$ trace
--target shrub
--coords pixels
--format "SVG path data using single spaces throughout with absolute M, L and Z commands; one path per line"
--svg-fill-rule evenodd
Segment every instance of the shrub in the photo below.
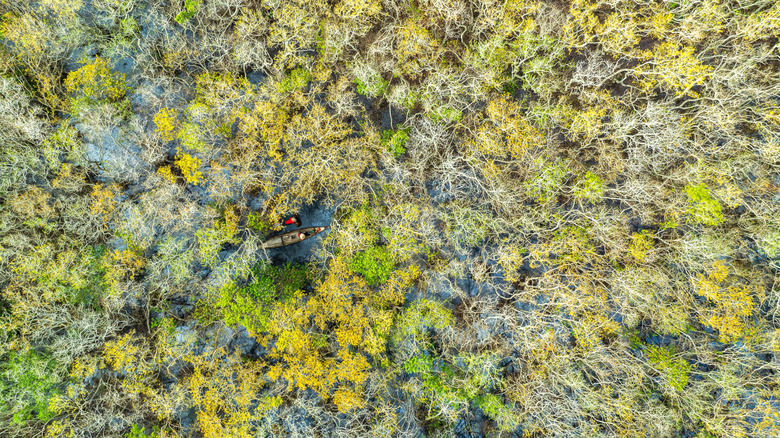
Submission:
M 574 188 L 574 197 L 579 200 L 594 203 L 600 201 L 603 195 L 605 188 L 604 181 L 599 177 L 590 171 L 587 171 L 584 175 L 579 178 Z
M 709 190 L 705 184 L 701 183 L 695 186 L 688 184 L 685 188 L 685 192 L 688 198 L 689 207 L 687 211 L 690 221 L 696 224 L 714 226 L 723 222 L 722 207 L 711 195 Z
M 663 374 L 668 385 L 675 390 L 678 394 L 683 391 L 688 382 L 691 369 L 690 365 L 684 358 L 675 358 L 675 349 L 672 347 L 662 347 L 650 346 L 648 350 L 648 359 L 650 363 L 657 366 Z
M 247 221 L 247 227 L 251 228 L 261 233 L 266 233 L 272 230 L 275 224 L 261 214 L 256 212 L 248 214 Z
M 388 151 L 392 153 L 395 157 L 399 157 L 406 152 L 405 145 L 408 139 L 408 135 L 410 128 L 403 128 L 405 129 L 391 130 L 384 130 L 382 136 L 382 146 Z
M 201 0 L 185 0 L 184 5 L 184 9 L 176 15 L 175 20 L 181 25 L 188 21 L 196 15 L 200 8 L 201 4 Z
M 0 362 L 0 407 L 2 411 L 0 418 L 10 417 L 12 422 L 18 426 L 23 426 L 34 418 L 44 423 L 56 415 L 49 410 L 49 399 L 57 394 L 61 376 L 61 365 L 45 354 L 31 350 L 25 353 L 10 352 L 7 361 Z
M 154 116 L 153 120 L 156 126 L 156 131 L 160 136 L 161 139 L 166 142 L 172 141 L 175 137 L 176 125 L 178 117 L 178 110 L 167 108 L 161 108 L 159 112 Z
M 373 286 L 386 282 L 389 278 L 395 267 L 395 263 L 392 254 L 384 246 L 375 246 L 367 250 L 356 254 L 349 266 L 350 270 L 363 275 L 368 285 Z
M 311 80 L 311 76 L 310 72 L 302 68 L 296 68 L 289 73 L 278 85 L 278 89 L 280 93 L 288 93 L 294 91 L 303 90 L 310 81 Z
M 77 70 L 68 74 L 64 82 L 67 91 L 73 94 L 75 99 L 86 99 L 92 102 L 116 102 L 123 98 L 128 90 L 125 80 L 126 75 L 118 73 L 113 73 L 109 67 L 107 61 L 101 57 L 97 57 L 90 62 L 83 60 L 84 65 Z
M 124 434 L 124 438 L 160 438 L 160 428 L 156 425 L 147 435 L 147 429 L 136 424 L 133 424 L 131 428 L 130 432 Z
M 269 319 L 277 303 L 286 303 L 298 298 L 301 290 L 308 283 L 307 268 L 302 265 L 287 264 L 281 267 L 274 266 L 266 262 L 260 262 L 252 268 L 251 279 L 244 285 L 230 284 L 221 290 L 216 302 L 216 307 L 221 311 L 224 320 L 228 325 L 241 324 L 253 335 L 259 335 L 267 330 Z
M 198 185 L 203 179 L 203 174 L 198 169 L 201 164 L 201 160 L 194 156 L 183 152 L 179 149 L 175 163 L 180 169 L 187 183 L 191 183 L 194 185 Z
M 631 237 L 631 241 L 629 245 L 629 252 L 636 262 L 643 263 L 647 258 L 649 253 L 653 248 L 654 243 L 649 231 L 647 230 L 643 230 L 639 233 L 633 233 Z

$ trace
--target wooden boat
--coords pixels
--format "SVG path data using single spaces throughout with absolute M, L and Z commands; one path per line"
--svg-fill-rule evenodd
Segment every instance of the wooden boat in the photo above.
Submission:
M 328 229 L 330 226 L 322 226 L 318 227 L 309 227 L 273 236 L 269 238 L 260 245 L 262 249 L 278 248 L 298 243 L 304 240 L 307 240 Z

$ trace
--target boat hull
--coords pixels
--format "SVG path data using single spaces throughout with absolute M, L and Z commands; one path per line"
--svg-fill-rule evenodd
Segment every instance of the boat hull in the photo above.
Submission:
M 323 232 L 330 228 L 326 226 L 327 227 L 309 227 L 273 236 L 269 238 L 261 244 L 261 248 L 266 249 L 277 248 L 287 246 L 307 240 Z M 299 237 L 299 233 L 302 233 L 306 236 L 302 239 Z M 323 228 L 318 231 L 317 228 Z

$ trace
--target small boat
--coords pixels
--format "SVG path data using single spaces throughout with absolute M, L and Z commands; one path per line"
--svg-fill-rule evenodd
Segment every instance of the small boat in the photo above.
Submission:
M 294 244 L 309 239 L 326 230 L 330 227 L 328 226 L 321 226 L 317 227 L 309 227 L 273 236 L 269 238 L 260 245 L 262 249 L 278 248 Z

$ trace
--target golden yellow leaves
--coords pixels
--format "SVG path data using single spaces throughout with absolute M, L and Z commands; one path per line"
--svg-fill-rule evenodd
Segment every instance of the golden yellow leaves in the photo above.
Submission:
M 263 100 L 256 103 L 251 111 L 240 114 L 240 128 L 242 132 L 250 138 L 258 137 L 264 141 L 267 148 L 265 152 L 267 156 L 280 162 L 283 156 L 281 151 L 283 144 L 287 137 L 286 132 L 286 128 L 289 118 L 287 113 L 282 106 L 270 101 Z
M 640 38 L 639 31 L 639 21 L 634 13 L 628 12 L 613 12 L 604 19 L 603 24 L 599 25 L 595 30 L 605 51 L 618 55 L 625 53 L 630 53 L 635 45 L 639 43 Z
M 106 60 L 97 56 L 92 62 L 87 63 L 77 70 L 68 74 L 64 82 L 64 84 L 68 92 L 73 93 L 78 97 L 84 97 L 91 100 L 97 101 L 101 100 L 116 101 L 124 97 L 128 89 L 125 80 L 125 75 L 112 72 Z
M 632 258 L 639 263 L 643 263 L 647 260 L 654 245 L 653 239 L 648 230 L 643 230 L 639 233 L 632 233 L 628 251 Z
M 12 197 L 8 200 L 8 204 L 11 208 L 13 212 L 17 214 L 22 219 L 28 219 L 36 216 L 40 216 L 44 218 L 52 218 L 56 211 L 49 203 L 51 195 L 38 186 L 29 186 L 24 192 Z
M 744 26 L 741 30 L 740 34 L 746 41 L 751 42 L 763 39 L 776 39 L 780 34 L 780 3 L 775 3 L 772 8 L 751 14 L 747 19 Z
M 59 19 L 72 19 L 76 18 L 76 12 L 83 6 L 82 0 L 42 0 L 41 3 L 40 10 L 44 12 L 51 12 Z
M 510 283 L 514 283 L 520 280 L 520 275 L 519 271 L 527 257 L 528 251 L 515 245 L 510 245 L 503 248 L 499 253 L 500 254 L 498 262 L 502 269 L 504 278 Z
M 124 280 L 131 280 L 145 267 L 147 260 L 139 251 L 128 249 L 122 250 L 115 250 L 109 253 L 111 254 L 102 262 L 106 271 L 105 278 L 107 289 L 106 294 L 110 296 L 112 295 L 117 296 L 120 292 L 120 283 Z
M 52 31 L 43 21 L 30 14 L 26 14 L 19 16 L 12 14 L 4 16 L 0 28 L 0 32 L 4 38 L 14 43 L 14 45 L 18 53 L 17 57 L 21 59 L 33 60 L 43 56 L 48 47 L 54 41 L 54 36 Z
M 507 95 L 503 95 L 489 102 L 485 110 L 487 118 L 478 129 L 476 137 L 477 150 L 487 157 L 498 159 L 508 159 L 516 160 L 522 158 L 527 150 L 544 142 L 544 138 L 540 132 L 523 117 L 524 112 L 520 105 L 514 101 Z
M 393 323 L 393 313 L 376 308 L 371 304 L 368 287 L 362 277 L 349 271 L 346 258 L 342 255 L 331 260 L 327 274 L 317 287 L 317 293 L 306 301 L 300 299 L 293 302 L 277 303 L 269 324 L 269 333 L 275 337 L 274 347 L 270 353 L 271 357 L 281 359 L 280 363 L 271 367 L 267 376 L 272 379 L 283 378 L 288 381 L 289 387 L 310 388 L 326 399 L 331 399 L 340 411 L 345 412 L 366 405 L 360 388 L 367 381 L 371 366 L 365 354 L 370 354 L 376 358 L 384 354 L 388 335 Z M 410 267 L 402 272 L 390 288 L 394 297 L 387 299 L 397 303 L 403 296 L 402 288 L 419 275 L 419 269 Z
M 199 169 L 201 163 L 200 159 L 190 154 L 184 153 L 179 150 L 175 163 L 181 170 L 182 174 L 187 182 L 197 186 L 202 181 L 203 177 L 203 173 Z
M 399 60 L 399 66 L 400 72 L 411 77 L 415 77 L 422 73 L 438 56 L 439 50 L 439 43 L 434 37 L 428 29 L 422 26 L 413 18 L 408 18 L 398 30 L 398 44 L 394 53 Z
M 103 218 L 105 223 L 109 220 L 116 208 L 117 204 L 116 198 L 121 188 L 116 184 L 111 185 L 94 185 L 91 194 L 92 201 L 90 205 L 90 211 L 92 214 L 99 215 Z
M 156 126 L 156 131 L 162 140 L 166 142 L 172 141 L 175 137 L 176 124 L 178 117 L 178 110 L 167 108 L 161 108 L 159 112 L 154 116 L 153 120 Z
M 671 12 L 658 12 L 650 18 L 649 23 L 649 30 L 648 34 L 656 38 L 662 38 L 666 33 L 668 31 L 669 25 L 672 21 L 675 15 Z
M 368 1 L 362 0 L 342 0 L 334 7 L 333 11 L 335 15 L 343 19 L 359 22 L 371 21 L 381 13 L 382 9 L 381 0 L 372 0 Z
M 718 331 L 720 341 L 726 343 L 736 342 L 740 340 L 749 342 L 756 329 L 752 321 L 752 316 L 756 309 L 757 302 L 763 297 L 763 290 L 759 285 L 734 282 L 729 286 L 727 282 L 729 270 L 725 263 L 718 261 L 713 264 L 707 276 L 699 274 L 693 282 L 696 292 L 707 299 L 711 306 L 703 310 L 699 317 L 700 322 L 710 326 Z
M 131 376 L 137 374 L 145 374 L 151 371 L 151 367 L 144 357 L 146 350 L 142 348 L 140 340 L 135 339 L 133 330 L 123 336 L 115 340 L 107 342 L 104 347 L 104 352 L 105 362 L 115 370 L 120 372 L 124 372 Z
M 274 404 L 273 400 L 260 401 L 258 391 L 264 383 L 260 369 L 261 363 L 254 362 L 244 363 L 238 353 L 227 355 L 222 349 L 218 349 L 211 354 L 190 357 L 194 370 L 187 383 L 197 415 L 197 422 L 203 435 L 208 438 L 237 437 L 252 436 L 255 427 L 252 423 L 257 421 L 261 418 L 269 403 Z
M 641 88 L 647 92 L 657 85 L 670 89 L 678 97 L 688 96 L 694 98 L 700 97 L 699 93 L 693 90 L 694 87 L 704 85 L 710 78 L 713 68 L 704 64 L 695 57 L 693 46 L 682 46 L 674 42 L 664 42 L 651 51 L 645 51 L 641 57 L 645 60 L 650 61 L 650 65 L 641 65 L 634 70 L 634 74 L 639 78 Z

